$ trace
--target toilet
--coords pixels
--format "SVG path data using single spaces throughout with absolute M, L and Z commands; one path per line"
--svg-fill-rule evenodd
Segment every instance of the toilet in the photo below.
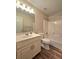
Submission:
M 42 43 L 42 47 L 48 50 L 49 50 L 50 39 L 44 37 L 44 33 L 40 33 L 38 34 L 42 36 L 41 43 Z

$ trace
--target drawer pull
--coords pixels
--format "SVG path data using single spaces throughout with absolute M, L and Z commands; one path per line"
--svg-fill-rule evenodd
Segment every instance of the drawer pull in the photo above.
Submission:
M 35 48 L 35 45 L 32 45 L 31 48 L 31 50 Z

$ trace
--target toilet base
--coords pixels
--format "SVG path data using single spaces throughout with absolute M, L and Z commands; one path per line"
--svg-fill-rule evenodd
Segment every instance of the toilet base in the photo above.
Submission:
M 44 49 L 49 50 L 50 49 L 48 44 L 44 44 L 43 42 L 42 46 Z

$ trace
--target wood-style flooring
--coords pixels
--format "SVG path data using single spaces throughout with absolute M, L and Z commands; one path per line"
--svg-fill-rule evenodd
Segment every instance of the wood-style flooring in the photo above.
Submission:
M 47 50 L 43 48 L 41 48 L 41 52 L 32 59 L 62 59 L 62 54 L 61 50 L 57 49 L 56 47 L 50 46 L 50 50 Z

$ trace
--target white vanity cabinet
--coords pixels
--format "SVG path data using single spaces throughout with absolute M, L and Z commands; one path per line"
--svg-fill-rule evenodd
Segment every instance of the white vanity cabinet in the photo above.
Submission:
M 15 59 L 31 59 L 41 51 L 41 36 L 36 36 L 38 37 L 35 37 L 27 39 L 21 41 L 16 43 L 16 54 L 17 58 Z
M 21 54 L 21 49 L 18 49 L 16 52 L 16 59 L 22 59 Z

